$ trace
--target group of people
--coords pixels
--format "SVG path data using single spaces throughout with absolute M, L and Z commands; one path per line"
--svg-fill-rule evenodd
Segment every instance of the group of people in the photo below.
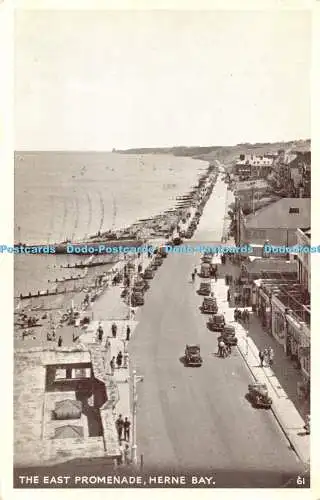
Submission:
M 272 366 L 274 362 L 274 353 L 273 349 L 269 346 L 270 347 L 266 347 L 263 351 L 259 351 L 260 366 L 262 367 L 264 366 Z
M 128 417 L 125 417 L 125 419 L 123 419 L 121 414 L 120 413 L 116 421 L 116 426 L 119 440 L 120 444 L 122 440 L 129 442 L 130 440 L 130 431 L 131 423 L 128 419 Z
M 236 321 L 241 320 L 245 322 L 245 323 L 249 323 L 249 320 L 250 316 L 249 312 L 246 308 L 242 311 L 237 308 L 234 311 L 234 320 Z
M 110 362 L 111 374 L 114 375 L 114 372 L 116 367 L 116 365 L 119 370 L 122 366 L 124 356 L 120 350 L 115 358 L 115 356 L 113 356 Z

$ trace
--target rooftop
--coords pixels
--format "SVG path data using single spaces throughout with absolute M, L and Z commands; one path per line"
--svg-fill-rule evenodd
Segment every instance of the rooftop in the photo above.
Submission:
M 306 228 L 299 228 L 304 234 L 306 236 L 310 239 L 311 239 L 311 228 L 310 226 Z
M 289 229 L 296 229 L 300 227 L 307 227 L 310 225 L 311 215 L 311 202 L 310 198 L 283 198 L 263 208 L 257 212 L 246 217 L 246 228 L 253 228 L 261 229 L 266 228 L 273 228 L 278 229 L 282 228 Z
M 104 364 L 102 358 L 104 351 L 96 347 L 80 345 L 76 347 L 43 349 L 39 348 L 15 350 L 14 359 L 15 364 L 14 391 L 14 463 L 16 467 L 56 465 L 81 459 L 89 459 L 116 456 L 119 452 L 118 441 L 112 415 L 112 405 L 114 401 L 114 389 L 106 374 L 101 380 L 100 369 Z M 57 421 L 54 412 L 62 401 L 68 411 Z M 80 412 L 70 411 L 75 407 L 80 408 Z M 101 396 L 102 386 L 104 390 L 104 400 Z

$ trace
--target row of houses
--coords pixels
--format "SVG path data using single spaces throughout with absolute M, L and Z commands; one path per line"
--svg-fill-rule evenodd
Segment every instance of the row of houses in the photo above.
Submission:
M 283 198 L 245 217 L 238 200 L 236 205 L 235 216 L 235 240 L 237 245 L 250 244 L 255 251 L 241 260 L 240 283 L 241 302 L 251 306 L 258 316 L 265 330 L 274 337 L 301 370 L 304 380 L 304 392 L 309 395 L 310 365 L 310 320 L 311 316 L 310 305 L 310 284 L 311 270 L 310 253 L 285 253 L 272 253 L 264 251 L 266 244 L 285 247 L 299 245 L 306 247 L 311 247 L 311 231 L 310 227 L 311 213 L 311 198 Z
M 290 197 L 302 197 L 309 198 L 311 195 L 311 151 L 293 151 L 287 152 L 279 149 L 277 153 L 266 154 L 262 156 L 242 154 L 233 166 L 232 170 L 231 177 L 234 182 L 253 181 L 260 179 L 264 179 L 268 181 L 269 190 L 276 195 Z M 255 192 L 259 189 L 257 185 Z

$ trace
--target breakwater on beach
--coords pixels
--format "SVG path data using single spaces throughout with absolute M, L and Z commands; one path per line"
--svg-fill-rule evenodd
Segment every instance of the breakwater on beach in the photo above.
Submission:
M 167 221 L 175 221 L 177 197 L 189 192 L 192 187 L 197 185 L 199 179 L 205 172 L 208 166 L 208 162 L 184 158 L 172 157 L 168 155 L 123 155 L 107 153 L 75 152 L 17 152 L 15 158 L 15 244 L 22 242 L 27 245 L 40 244 L 55 244 L 68 240 L 74 242 L 88 240 L 91 244 L 90 236 L 108 231 L 117 231 L 121 230 L 121 237 L 129 238 L 130 234 L 125 235 L 125 228 L 134 229 L 133 233 L 140 231 L 142 237 L 153 237 L 153 223 L 157 231 L 162 224 L 165 228 Z M 49 255 L 50 261 L 44 256 L 35 255 L 30 258 L 20 254 L 15 260 L 15 294 L 27 293 L 31 290 L 46 289 L 49 280 L 68 276 L 57 270 L 68 261 L 71 265 L 81 260 L 80 256 Z M 105 234 L 102 242 L 112 239 Z M 146 223 L 151 230 L 145 235 Z M 185 200 L 180 200 L 182 207 Z
M 57 278 L 63 280 L 69 276 L 57 270 L 68 264 L 72 266 L 81 261 L 81 256 L 77 255 L 64 256 L 67 240 L 99 244 L 119 238 L 124 239 L 129 243 L 130 238 L 153 238 L 160 233 L 164 237 L 176 225 L 177 217 L 190 203 L 192 192 L 197 193 L 201 179 L 207 173 L 208 163 L 195 160 L 154 155 L 140 156 L 98 153 L 94 154 L 50 153 L 39 153 L 16 154 L 15 183 L 15 237 L 16 245 L 21 242 L 29 246 L 33 244 L 57 244 L 57 251 L 55 256 L 36 255 L 26 259 L 25 255 L 15 256 L 15 295 L 23 294 L 47 288 L 47 283 Z M 95 196 L 100 197 L 100 203 L 91 203 Z M 139 205 L 132 198 L 139 197 Z M 53 171 L 57 171 L 57 176 L 53 178 Z M 125 184 L 127 194 L 122 193 Z M 99 229 L 96 236 L 91 236 Z M 38 191 L 40 197 L 36 200 Z
M 145 241 L 145 248 L 154 248 L 155 252 L 138 252 L 115 255 L 92 255 L 83 260 L 80 264 L 70 262 L 53 266 L 53 272 L 61 271 L 73 273 L 78 266 L 87 270 L 82 276 L 52 281 L 52 288 L 40 289 L 19 294 L 16 298 L 16 341 L 25 343 L 25 339 L 37 342 L 46 342 L 45 335 L 49 335 L 47 342 L 52 340 L 50 331 L 56 331 L 57 326 L 70 325 L 74 324 L 74 311 L 86 311 L 90 304 L 107 291 L 120 284 L 120 295 L 117 300 L 126 304 L 130 308 L 144 305 L 143 295 L 149 287 L 148 281 L 152 280 L 157 269 L 166 255 L 165 245 L 180 245 L 184 238 L 191 238 L 198 224 L 205 206 L 210 197 L 212 190 L 217 178 L 217 174 L 211 167 L 201 179 L 197 188 L 186 206 L 176 211 L 174 220 L 175 224 L 168 223 L 165 231 L 160 227 L 156 238 Z M 74 256 L 70 255 L 56 255 L 46 256 L 40 255 L 41 258 L 52 259 L 56 257 L 67 259 Z M 141 242 L 135 241 L 138 249 Z

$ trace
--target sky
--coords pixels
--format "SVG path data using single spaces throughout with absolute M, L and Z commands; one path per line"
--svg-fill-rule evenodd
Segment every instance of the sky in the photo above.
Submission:
M 35 11 L 17 11 L 15 22 L 15 150 L 100 150 L 123 149 L 133 147 L 162 147 L 180 145 L 230 145 L 246 142 L 272 142 L 310 137 L 311 15 L 309 11 L 207 11 L 175 11 Z

